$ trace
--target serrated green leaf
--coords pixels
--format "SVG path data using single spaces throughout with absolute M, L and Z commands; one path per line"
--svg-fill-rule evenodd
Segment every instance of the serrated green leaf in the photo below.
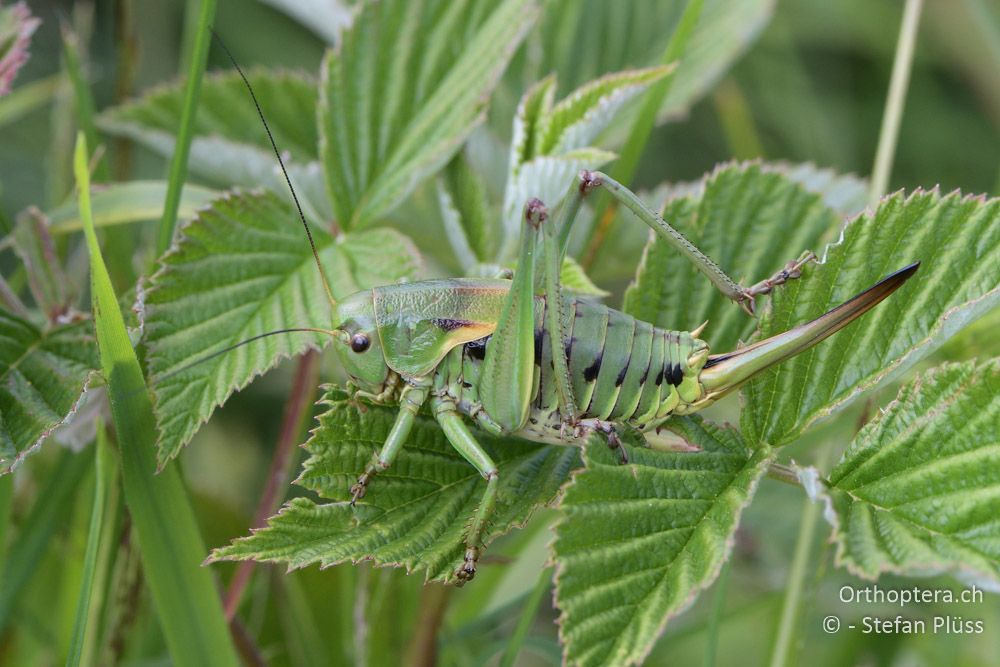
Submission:
M 438 183 L 438 196 L 447 238 L 466 273 L 476 264 L 493 260 L 497 243 L 495 238 L 496 230 L 492 223 L 493 212 L 487 199 L 485 186 L 477 173 L 470 167 L 463 154 L 459 153 L 447 167 Z
M 192 223 L 182 228 L 175 248 L 165 256 L 145 298 L 145 338 L 148 348 L 147 362 L 156 399 L 156 412 L 160 435 L 158 447 L 161 464 L 176 454 L 208 417 L 230 394 L 276 364 L 279 359 L 325 345 L 328 336 L 300 333 L 267 337 L 173 375 L 169 374 L 208 355 L 268 331 L 294 327 L 330 328 L 330 313 L 321 280 L 306 238 L 292 207 L 271 193 L 235 193 L 201 211 Z M 327 232 L 314 226 L 311 231 L 335 296 L 342 296 L 367 288 L 413 277 L 418 261 L 412 244 L 402 235 L 386 228 L 345 235 L 335 241 Z
M 315 121 L 317 94 L 314 80 L 300 73 L 251 68 L 245 73 L 259 99 L 270 103 L 263 106 L 272 133 L 280 149 L 291 153 L 293 160 L 305 162 L 318 160 L 318 137 Z M 199 109 L 194 128 L 195 137 L 219 137 L 233 143 L 258 148 L 260 159 L 273 169 L 274 157 L 266 134 L 242 80 L 236 71 L 229 70 L 206 75 L 203 82 Z M 155 88 L 137 100 L 109 109 L 100 115 L 100 125 L 105 131 L 130 138 L 165 155 L 171 152 L 183 102 L 183 80 Z M 218 178 L 222 175 L 204 174 Z
M 512 173 L 522 164 L 536 156 L 536 146 L 540 143 L 546 117 L 552 110 L 557 80 L 554 74 L 550 74 L 528 88 L 521 97 L 514 115 L 510 157 L 508 163 L 508 172 Z
M 945 570 L 992 583 L 993 588 L 1000 584 L 1000 494 L 1000 430 L 1000 359 L 982 363 L 945 364 L 924 374 L 902 388 L 893 402 L 858 433 L 829 478 L 829 487 L 818 491 L 828 504 L 827 518 L 833 524 L 838 562 L 859 576 L 874 579 L 883 573 L 928 574 Z
M 263 2 L 283 12 L 319 36 L 324 38 L 331 46 L 339 41 L 341 30 L 350 25 L 354 17 L 353 5 L 356 3 L 352 0 L 260 0 Z
M 651 85 L 672 71 L 675 66 L 661 66 L 639 70 L 629 70 L 606 75 L 579 88 L 555 105 L 545 119 L 545 123 L 537 149 L 539 155 L 560 154 L 590 145 L 607 126 L 626 103 L 643 92 Z
M 564 258 L 560 271 L 560 283 L 563 288 L 578 295 L 601 298 L 609 296 L 609 292 L 598 287 L 589 277 L 581 266 L 572 258 L 568 256 Z
M 320 104 L 321 150 L 328 188 L 338 223 L 346 230 L 371 223 L 398 205 L 418 183 L 448 161 L 482 117 L 488 97 L 536 14 L 534 0 L 466 0 L 458 3 L 445 0 L 386 0 L 365 3 L 350 30 L 345 31 L 338 49 L 330 52 L 322 65 Z
M 614 154 L 588 145 L 609 126 L 624 105 L 671 71 L 671 67 L 656 67 L 643 70 L 624 71 L 608 75 L 579 88 L 557 103 L 552 102 L 557 80 L 552 75 L 533 85 L 522 97 L 515 115 L 511 150 L 502 212 L 504 243 L 500 256 L 501 261 L 512 259 L 522 224 L 521 213 L 524 205 L 531 197 L 540 198 L 552 211 L 560 204 L 581 170 L 596 170 L 615 158 Z
M 541 75 L 558 71 L 563 86 L 572 89 L 609 72 L 651 65 L 657 63 L 681 16 L 685 3 L 656 0 L 633 0 L 625 4 L 598 0 L 555 0 L 546 3 L 539 29 L 531 38 L 537 49 L 523 67 L 512 68 L 512 72 L 523 73 L 520 77 L 510 77 L 511 97 L 517 95 Z M 706 0 L 699 19 L 660 115 L 677 115 L 686 111 L 720 79 L 723 74 L 755 40 L 770 19 L 775 4 L 774 0 Z
M 50 321 L 56 321 L 66 313 L 75 299 L 72 291 L 75 286 L 67 279 L 44 217 L 36 208 L 31 207 L 18 216 L 12 235 L 15 251 L 25 270 L 28 286 L 37 306 L 47 317 Z
M 839 222 L 837 216 L 824 205 L 821 196 L 809 192 L 777 171 L 756 163 L 723 166 L 706 178 L 700 193 L 670 200 L 664 210 L 663 217 L 731 275 L 747 285 L 770 276 L 808 249 L 821 252 L 824 241 L 834 239 Z M 691 330 L 707 320 L 708 325 L 703 336 L 717 353 L 735 348 L 739 340 L 748 341 L 756 323 L 725 297 L 700 273 L 663 240 L 651 234 L 633 283 L 626 292 L 623 309 L 638 318 L 666 328 Z M 625 220 L 631 224 L 642 224 L 633 220 Z
M 539 156 L 521 165 L 508 179 L 505 190 L 503 212 L 503 226 L 505 241 L 500 257 L 505 261 L 511 256 L 511 248 L 516 246 L 521 229 L 523 207 L 530 198 L 537 198 L 544 202 L 550 211 L 554 211 L 582 170 L 595 170 L 615 158 L 615 154 L 596 148 L 582 148 L 557 156 Z
M 167 185 L 166 181 L 129 181 L 96 188 L 93 194 L 93 213 L 95 227 L 100 227 L 161 218 Z M 179 219 L 191 219 L 197 210 L 220 196 L 220 192 L 188 183 L 182 192 L 178 214 Z M 76 203 L 68 203 L 47 213 L 50 231 L 54 234 L 73 232 L 83 228 Z
M 75 410 L 87 385 L 89 377 L 98 364 L 96 345 L 91 333 L 89 319 L 45 330 L 0 309 L 0 474 L 8 473 L 39 446 L 44 439 Z
M 624 665 L 641 663 L 668 622 L 692 602 L 697 593 L 711 584 L 731 551 L 733 536 L 741 514 L 773 456 L 767 448 L 751 451 L 736 430 L 696 418 L 678 418 L 667 425 L 702 452 L 667 453 L 644 449 L 629 449 L 629 463 L 623 466 L 602 441 L 587 446 L 586 470 L 574 476 L 560 504 L 567 514 L 555 529 L 554 558 L 557 564 L 556 601 L 562 612 L 560 634 L 565 647 L 565 663 L 576 665 Z
M 810 163 L 791 164 L 779 162 L 769 164 L 768 167 L 782 173 L 808 190 L 822 196 L 826 205 L 844 217 L 856 216 L 862 212 L 867 205 L 869 186 L 868 181 L 853 174 L 842 174 L 828 168 L 822 168 Z
M 13 81 L 21 67 L 28 60 L 28 47 L 32 35 L 42 21 L 32 15 L 28 7 L 24 2 L 19 2 L 11 6 L 0 8 L 0 96 L 5 95 L 10 91 Z
M 190 172 L 220 188 L 236 186 L 249 188 L 264 187 L 283 195 L 287 194 L 287 185 L 279 171 L 268 138 L 242 80 L 234 70 L 204 76 L 189 161 Z M 246 73 L 259 99 L 278 148 L 289 155 L 286 165 L 308 213 L 318 218 L 330 217 L 318 158 L 318 134 L 316 126 L 317 91 L 314 80 L 301 74 L 253 68 Z M 105 111 L 98 118 L 98 126 L 108 134 L 127 137 L 167 158 L 172 155 L 183 102 L 183 80 L 154 89 L 138 100 Z
M 812 163 L 790 163 L 781 161 L 761 163 L 762 168 L 768 171 L 780 173 L 809 191 L 821 196 L 825 204 L 843 217 L 854 216 L 862 212 L 867 205 L 869 185 L 866 180 L 853 174 L 841 174 L 832 169 L 819 167 Z M 671 199 L 687 196 L 698 198 L 703 196 L 706 178 L 696 181 L 669 183 L 661 184 L 643 196 L 644 201 L 655 208 L 662 208 Z
M 320 503 L 304 498 L 294 499 L 269 521 L 268 526 L 213 552 L 212 559 L 242 560 L 249 559 L 287 563 L 292 569 L 317 562 L 323 567 L 346 561 L 372 560 L 379 565 L 394 565 L 424 572 L 428 579 L 449 580 L 464 554 L 463 532 L 485 489 L 485 480 L 447 441 L 439 426 L 430 417 L 419 416 L 407 441 L 393 465 L 373 480 L 363 501 L 351 509 L 349 488 L 388 435 L 398 408 L 365 406 L 363 411 L 336 388 L 323 399 L 330 408 L 319 418 L 319 426 L 305 446 L 311 454 L 297 483 L 336 503 Z M 524 524 L 535 508 L 551 502 L 572 470 L 580 465 L 578 450 L 572 447 L 542 446 L 511 438 L 499 438 L 478 432 L 475 436 L 498 464 L 499 486 L 496 513 L 483 541 L 487 544 L 512 528 Z
M 884 199 L 874 213 L 861 216 L 846 227 L 841 242 L 829 247 L 823 265 L 806 267 L 802 278 L 786 285 L 772 295 L 772 309 L 761 318 L 761 337 L 767 337 L 813 319 L 891 273 L 917 260 L 922 264 L 916 275 L 883 303 L 831 339 L 758 376 L 743 389 L 747 407 L 742 414 L 743 431 L 751 441 L 779 445 L 791 441 L 812 424 L 849 403 L 865 391 L 895 377 L 939 347 L 968 323 L 1000 304 L 1000 200 L 920 191 L 905 197 L 900 192 Z

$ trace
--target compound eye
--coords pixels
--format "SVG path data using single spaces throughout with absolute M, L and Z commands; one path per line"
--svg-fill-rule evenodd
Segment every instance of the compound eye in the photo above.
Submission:
M 353 335 L 350 342 L 351 349 L 356 353 L 361 353 L 367 350 L 370 345 L 370 339 L 364 334 L 359 333 Z

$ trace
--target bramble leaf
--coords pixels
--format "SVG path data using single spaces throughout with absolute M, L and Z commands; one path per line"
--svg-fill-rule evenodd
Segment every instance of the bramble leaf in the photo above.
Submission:
M 568 256 L 563 259 L 560 269 L 560 281 L 562 288 L 577 295 L 601 298 L 610 296 L 610 292 L 602 289 L 595 284 L 576 260 Z
M 447 166 L 438 182 L 438 198 L 447 237 L 466 274 L 475 264 L 493 261 L 495 252 L 495 228 L 493 224 L 494 212 L 488 203 L 485 186 L 480 177 L 467 162 L 463 154 L 459 153 Z
M 93 188 L 92 201 L 95 227 L 99 227 L 156 219 L 161 216 L 167 185 L 166 181 L 128 181 Z M 192 218 L 197 210 L 220 196 L 220 192 L 188 183 L 182 191 L 177 218 L 186 220 Z M 77 205 L 71 202 L 46 213 L 49 223 L 49 230 L 53 235 L 81 230 L 82 226 Z
M 534 0 L 448 2 L 444 0 L 388 0 L 365 3 L 336 50 L 330 50 L 321 68 L 320 117 L 321 152 L 328 190 L 339 225 L 346 230 L 370 224 L 400 204 L 418 183 L 448 162 L 483 116 L 487 99 L 537 13 Z
M 287 197 L 287 186 L 279 170 L 264 128 L 243 82 L 236 71 L 226 71 L 205 76 L 194 127 L 189 166 L 191 173 L 219 188 L 238 186 L 249 188 L 265 187 Z M 319 140 L 316 125 L 317 92 L 314 80 L 298 73 L 251 68 L 247 76 L 259 100 L 279 150 L 287 152 L 286 165 L 308 213 L 317 218 L 329 218 L 329 207 L 323 185 L 318 152 Z M 127 137 L 167 158 L 172 156 L 183 103 L 184 82 L 178 81 L 154 89 L 139 99 L 103 112 L 97 120 L 101 129 L 113 135 Z
M 781 169 L 755 163 L 723 165 L 706 178 L 702 185 L 686 188 L 691 194 L 669 200 L 663 211 L 663 217 L 734 278 L 748 285 L 771 276 L 806 250 L 822 252 L 823 242 L 835 239 L 839 219 L 824 203 L 821 195 L 810 192 L 784 175 Z M 650 235 L 633 283 L 626 292 L 623 309 L 638 318 L 669 329 L 693 329 L 708 320 L 704 336 L 715 352 L 731 351 L 740 340 L 748 341 L 756 323 L 723 295 L 688 261 L 658 236 Z M 625 219 L 620 224 L 642 225 L 637 220 Z M 760 308 L 766 299 L 760 299 Z
M 838 562 L 859 576 L 873 579 L 885 572 L 904 574 L 929 574 L 946 570 L 996 587 L 1000 580 L 1000 452 L 1000 358 L 984 363 L 946 364 L 927 372 L 902 388 L 897 397 L 855 437 L 841 461 L 830 474 L 828 487 L 817 485 L 818 495 L 827 502 L 827 518 L 833 524 Z
M 579 88 L 557 103 L 553 102 L 556 78 L 551 75 L 532 86 L 522 97 L 515 115 L 511 148 L 502 214 L 505 237 L 501 260 L 511 257 L 520 234 L 521 214 L 524 204 L 531 198 L 539 198 L 552 211 L 560 204 L 582 169 L 597 169 L 614 158 L 614 154 L 589 145 L 611 124 L 624 105 L 671 71 L 671 67 L 656 67 L 648 69 L 625 71 L 608 75 Z
M 351 24 L 355 13 L 352 8 L 353 0 L 262 0 L 261 1 L 281 11 L 321 37 L 331 45 L 338 42 L 342 30 Z
M 662 66 L 645 69 L 625 71 L 606 75 L 582 86 L 553 106 L 543 117 L 544 123 L 540 129 L 536 151 L 538 155 L 560 154 L 590 145 L 629 100 L 633 99 L 672 71 L 673 66 Z
M 487 485 L 484 479 L 447 441 L 440 427 L 430 417 L 419 416 L 394 465 L 374 478 L 363 500 L 353 509 L 349 503 L 349 488 L 387 438 L 398 408 L 365 405 L 364 412 L 341 391 L 334 388 L 323 398 L 329 409 L 319 418 L 319 425 L 305 446 L 311 454 L 297 483 L 334 502 L 321 503 L 305 498 L 295 498 L 268 522 L 268 526 L 213 552 L 212 560 L 255 560 L 287 563 L 291 569 L 317 563 L 324 567 L 346 561 L 372 560 L 379 565 L 391 565 L 424 572 L 428 580 L 451 580 L 453 572 L 462 560 L 465 547 L 463 533 Z M 486 545 L 510 529 L 524 524 L 536 508 L 552 501 L 572 470 L 580 465 L 576 447 L 543 446 L 512 438 L 499 438 L 476 431 L 476 437 L 499 466 L 499 487 L 496 511 L 484 541 Z
M 166 255 L 145 296 L 145 339 L 148 346 L 147 363 L 156 400 L 156 413 L 160 434 L 158 444 L 160 463 L 175 455 L 209 416 L 233 392 L 276 364 L 279 359 L 323 346 L 329 338 L 321 334 L 299 333 L 271 336 L 177 372 L 208 355 L 269 331 L 294 327 L 331 327 L 331 315 L 318 271 L 302 229 L 291 206 L 271 193 L 235 193 L 213 203 L 180 231 L 175 247 Z M 393 230 L 383 229 L 345 235 L 335 241 L 326 231 L 312 226 L 313 237 L 335 296 L 343 296 L 359 290 L 413 277 L 418 261 L 410 240 Z
M 565 663 L 581 665 L 625 665 L 641 663 L 670 618 L 680 613 L 714 580 L 732 548 L 733 536 L 742 513 L 773 456 L 766 447 L 752 452 L 736 430 L 696 418 L 676 418 L 666 425 L 702 451 L 668 453 L 639 448 L 629 450 L 629 464 L 622 465 L 602 441 L 588 445 L 585 470 L 575 475 L 560 504 L 566 516 L 557 526 L 553 551 L 556 564 L 556 601 L 562 612 L 560 635 L 565 647 Z
M 911 280 L 877 307 L 822 344 L 804 352 L 755 378 L 744 389 L 746 405 L 742 415 L 743 432 L 751 442 L 778 445 L 789 443 L 812 424 L 848 404 L 859 395 L 897 376 L 933 351 L 969 323 L 1000 304 L 1000 199 L 918 191 L 906 197 L 901 192 L 884 198 L 876 210 L 852 221 L 844 230 L 842 241 L 828 248 L 823 265 L 807 266 L 801 279 L 790 282 L 772 295 L 772 308 L 761 317 L 761 337 L 771 336 L 817 317 L 896 270 L 920 260 L 922 267 Z
M 632 0 L 626 6 L 604 0 L 554 0 L 547 3 L 538 31 L 530 38 L 538 45 L 526 67 L 511 70 L 525 73 L 521 78 L 510 77 L 515 91 L 523 90 L 528 83 L 551 72 L 559 72 L 564 86 L 576 87 L 610 72 L 658 63 L 686 5 L 655 0 Z M 769 21 L 775 4 L 774 0 L 706 0 L 660 115 L 677 115 L 686 111 L 704 95 L 756 38 Z
M 25 320 L 0 309 L 0 474 L 8 473 L 15 467 L 76 410 L 91 373 L 98 365 L 97 351 L 90 321 L 85 320 L 44 330 Z

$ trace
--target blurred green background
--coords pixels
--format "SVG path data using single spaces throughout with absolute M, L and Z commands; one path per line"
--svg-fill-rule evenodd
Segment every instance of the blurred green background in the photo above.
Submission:
M 719 163 L 734 159 L 805 162 L 863 176 L 871 170 L 903 4 L 899 0 L 786 1 L 758 3 L 763 28 L 746 51 L 697 102 L 654 130 L 633 184 L 640 188 L 696 179 Z M 393 664 L 429 655 L 421 642 L 435 637 L 441 664 L 494 664 L 545 561 L 552 511 L 491 549 L 490 562 L 474 585 L 460 590 L 429 586 L 398 571 L 346 566 L 285 574 L 280 568 L 260 566 L 239 616 L 270 665 Z M 61 68 L 60 20 L 72 25 L 83 41 L 98 110 L 178 77 L 188 11 L 183 1 L 28 2 L 42 22 L 15 90 L 37 85 L 40 103 L 18 112 L 0 102 L 0 210 L 5 226 L 30 204 L 48 210 L 71 194 L 70 159 L 75 126 L 71 98 L 56 84 Z M 996 195 L 1000 190 L 1000 3 L 989 0 L 927 0 L 889 189 L 930 187 Z M 649 664 L 701 664 L 709 632 L 718 632 L 717 664 L 760 664 L 769 654 L 802 509 L 801 491 L 766 479 L 745 518 L 728 573 L 667 629 Z M 197 436 L 181 458 L 208 546 L 219 546 L 246 532 L 264 482 L 292 369 L 288 363 L 229 402 Z M 1000 604 L 994 595 L 975 607 L 921 607 L 921 615 L 974 613 L 987 627 L 983 635 L 865 636 L 857 633 L 824 635 L 823 616 L 893 615 L 895 608 L 843 604 L 836 599 L 841 585 L 861 583 L 834 567 L 823 524 L 817 533 L 796 650 L 801 665 L 1000 664 Z M 91 493 L 87 475 L 53 511 L 45 557 L 13 605 L 12 619 L 0 640 L 0 665 L 55 664 L 71 627 Z M 272 3 L 253 0 L 221 0 L 215 24 L 240 63 L 317 72 L 329 26 L 302 25 Z M 545 29 L 569 30 L 575 55 L 558 75 L 564 92 L 599 72 L 652 63 L 670 34 L 649 23 L 631 2 L 614 3 L 622 18 L 617 43 L 599 31 L 585 11 L 568 11 L 577 0 L 553 0 L 547 8 Z M 115 629 L 105 657 L 134 665 L 169 664 L 134 553 L 119 565 Z M 49 446 L 16 474 L 8 540 L 31 522 L 64 453 Z M 495 98 L 488 125 L 505 146 L 513 105 L 534 76 L 531 38 Z M 141 147 L 109 141 L 115 179 L 163 178 L 165 161 Z M 520 659 L 526 665 L 560 663 L 555 613 L 546 599 Z M 994 314 L 939 352 L 935 360 L 999 353 Z M 809 461 L 811 447 L 822 441 L 846 441 L 861 407 L 793 446 L 792 458 Z M 597 275 L 620 290 L 639 258 L 637 245 Z M 418 240 L 432 238 L 435 221 L 416 194 L 408 228 Z M 882 586 L 960 586 L 953 579 L 907 580 L 885 577 Z M 634 3 L 660 5 L 665 22 L 675 21 L 682 2 Z M 225 55 L 213 47 L 209 69 L 229 69 Z M 738 407 L 731 401 L 714 414 L 733 421 Z M 721 622 L 714 631 L 708 624 L 716 605 L 722 605 Z M 0 264 L 5 276 L 16 260 L 4 252 Z M 451 257 L 435 256 L 440 271 L 449 270 Z M 233 567 L 213 565 L 225 582 Z M 325 376 L 335 380 L 338 371 L 329 362 Z

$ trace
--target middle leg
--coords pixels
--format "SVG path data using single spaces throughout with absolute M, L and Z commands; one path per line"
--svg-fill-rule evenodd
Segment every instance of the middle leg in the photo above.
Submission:
M 472 464 L 487 481 L 486 489 L 466 534 L 466 549 L 463 561 L 454 573 L 458 581 L 458 585 L 462 585 L 475 576 L 477 563 L 483 548 L 482 541 L 496 504 L 499 473 L 497 466 L 475 438 L 451 399 L 443 396 L 435 396 L 432 400 L 432 407 L 434 415 L 452 446 L 468 461 Z

